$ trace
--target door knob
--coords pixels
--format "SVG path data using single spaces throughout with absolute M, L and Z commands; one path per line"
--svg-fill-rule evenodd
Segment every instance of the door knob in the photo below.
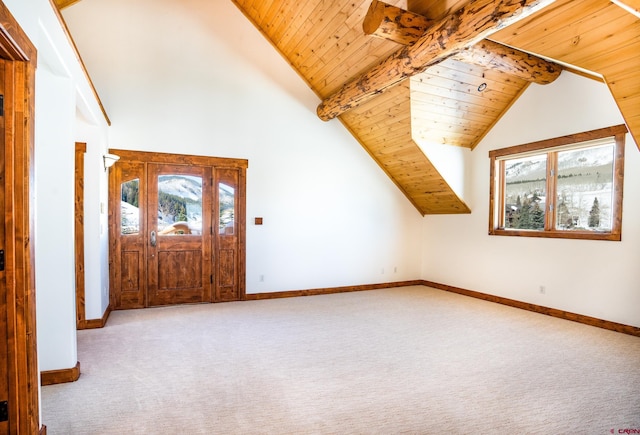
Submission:
M 152 247 L 155 247 L 156 245 L 156 233 L 155 231 L 151 231 L 150 238 L 150 243 Z

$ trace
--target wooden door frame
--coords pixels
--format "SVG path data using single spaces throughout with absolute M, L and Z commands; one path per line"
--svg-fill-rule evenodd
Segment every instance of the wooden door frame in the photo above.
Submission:
M 87 147 L 85 143 L 76 142 L 75 147 L 75 181 L 74 198 L 75 220 L 74 224 L 75 260 L 76 301 L 76 329 L 85 329 L 86 320 L 85 297 L 85 269 L 84 246 L 84 159 Z
M 8 317 L 9 388 L 9 433 L 14 434 L 35 434 L 42 431 L 40 425 L 38 388 L 39 378 L 37 359 L 36 324 L 35 279 L 33 232 L 34 225 L 32 208 L 33 198 L 31 189 L 34 183 L 34 166 L 33 161 L 34 145 L 35 73 L 37 62 L 37 50 L 3 2 L 0 1 L 0 56 L 9 62 L 7 82 L 9 86 L 5 93 L 5 178 L 4 185 L 6 202 L 4 220 L 6 238 L 5 253 L 5 267 L 6 301 Z
M 238 198 L 239 204 L 237 220 L 240 239 L 238 248 L 239 252 L 238 270 L 239 274 L 238 291 L 239 300 L 246 300 L 245 276 L 246 264 L 246 171 L 249 162 L 245 159 L 224 158 L 178 154 L 159 153 L 116 149 L 109 149 L 109 152 L 120 156 L 120 162 L 134 162 L 160 164 L 176 164 L 202 166 L 208 166 L 214 168 L 226 168 L 239 170 L 239 187 Z M 120 206 L 120 188 L 114 175 L 116 171 L 109 171 L 109 200 L 108 213 L 109 227 L 109 266 L 110 288 L 110 305 L 117 310 L 116 290 L 118 275 L 115 263 L 119 258 L 119 235 L 121 230 L 120 222 L 116 222 L 117 210 Z M 215 293 L 212 288 L 212 295 Z

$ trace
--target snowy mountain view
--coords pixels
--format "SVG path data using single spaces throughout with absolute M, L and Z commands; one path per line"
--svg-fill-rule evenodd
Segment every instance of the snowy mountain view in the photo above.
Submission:
M 183 175 L 160 175 L 158 179 L 158 220 L 157 229 L 159 234 L 202 234 L 202 177 Z M 137 179 L 123 183 L 121 189 L 121 234 L 137 234 L 140 230 L 140 211 L 138 207 L 139 193 L 139 182 Z M 229 233 L 229 228 L 233 230 L 234 220 L 234 211 L 235 189 L 220 182 L 219 194 L 220 206 L 220 226 L 221 232 Z M 186 226 L 175 223 L 186 222 Z
M 611 230 L 611 211 L 613 187 L 613 146 L 605 145 L 596 147 L 558 152 L 557 197 L 555 201 L 556 223 L 557 229 L 570 230 Z M 535 156 L 505 161 L 506 186 L 505 199 L 505 224 L 506 228 L 540 229 L 544 228 L 544 214 L 547 209 L 546 174 L 546 155 Z
M 201 234 L 202 230 L 202 177 L 183 175 L 162 175 L 158 177 L 158 233 L 177 234 Z M 187 222 L 188 228 L 174 226 L 175 222 Z

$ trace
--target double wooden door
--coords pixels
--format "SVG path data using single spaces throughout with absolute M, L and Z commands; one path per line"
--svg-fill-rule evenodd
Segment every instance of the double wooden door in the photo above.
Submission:
M 170 304 L 231 301 L 244 299 L 245 229 L 245 182 L 246 160 L 229 159 L 111 150 L 122 158 L 110 171 L 110 267 L 112 306 L 116 309 L 137 308 Z

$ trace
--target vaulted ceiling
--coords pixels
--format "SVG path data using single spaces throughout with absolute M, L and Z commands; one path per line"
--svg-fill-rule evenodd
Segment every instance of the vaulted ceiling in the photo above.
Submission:
M 640 0 L 555 0 L 389 0 L 385 3 L 375 0 L 231 0 L 284 57 L 322 101 L 318 108 L 319 123 L 337 117 L 422 214 L 469 213 L 469 208 L 447 183 L 420 147 L 420 143 L 436 143 L 473 149 L 532 82 L 544 85 L 554 80 L 564 68 L 605 82 L 609 87 L 636 142 L 640 142 Z M 54 0 L 61 8 L 78 0 Z
M 497 13 L 492 8 L 513 6 L 510 1 L 420 0 L 389 0 L 386 4 L 370 0 L 332 0 L 303 2 L 288 0 L 232 0 L 286 59 L 323 101 L 318 110 L 321 118 L 336 115 L 422 214 L 469 212 L 468 208 L 449 186 L 419 146 L 422 141 L 474 148 L 536 77 L 536 70 L 515 72 L 499 66 L 504 57 L 532 55 L 524 64 L 533 65 L 546 59 L 597 78 L 603 76 L 616 99 L 631 132 L 640 139 L 640 18 L 607 0 L 558 0 L 547 4 L 526 18 L 517 15 L 505 26 L 509 12 Z M 468 53 L 466 45 L 479 47 L 488 39 L 499 44 L 505 50 Z M 405 34 L 418 33 L 414 40 L 396 42 L 390 33 L 404 27 Z M 413 58 L 411 47 L 423 43 Z M 639 4 L 627 4 L 638 11 Z M 382 8 L 387 5 L 394 6 L 385 12 Z M 530 6 L 536 8 L 536 3 L 524 1 Z M 357 100 L 368 91 L 362 103 Z M 403 16 L 399 10 L 410 11 Z

